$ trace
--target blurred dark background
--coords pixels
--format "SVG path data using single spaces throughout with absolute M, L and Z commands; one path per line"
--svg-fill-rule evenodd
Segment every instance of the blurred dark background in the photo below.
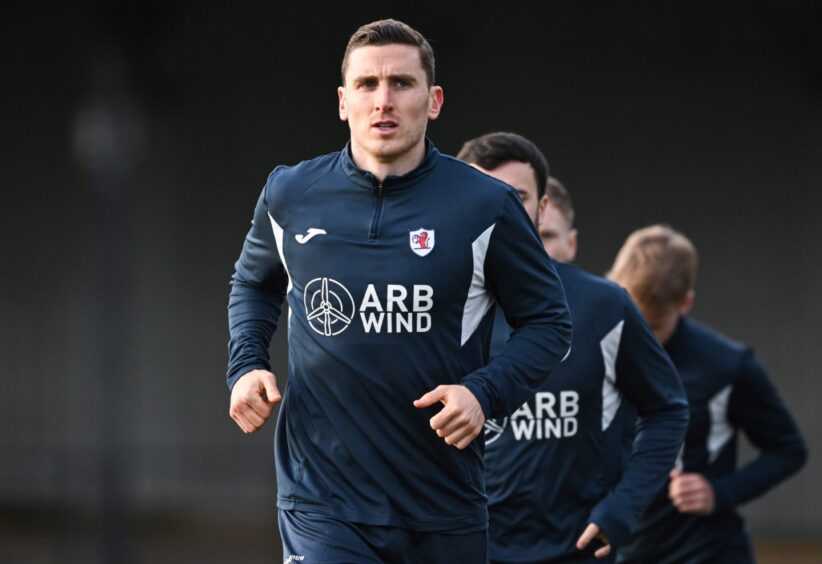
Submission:
M 349 131 L 337 118 L 336 90 L 345 42 L 358 25 L 384 17 L 400 18 L 426 34 L 434 47 L 447 103 L 428 133 L 441 150 L 455 154 L 465 139 L 497 129 L 519 132 L 537 142 L 575 199 L 581 236 L 580 266 L 603 274 L 629 231 L 652 222 L 666 222 L 690 235 L 702 255 L 695 316 L 754 346 L 799 422 L 812 453 L 801 474 L 744 509 L 763 562 L 819 561 L 822 512 L 817 447 L 822 439 L 818 365 L 822 315 L 822 219 L 822 11 L 818 2 L 545 2 L 535 6 L 515 1 L 458 5 L 435 2 L 324 3 L 137 1 L 46 4 L 7 0 L 0 3 L 0 192 L 2 291 L 0 299 L 0 562 L 269 562 L 280 557 L 274 505 L 273 424 L 246 438 L 227 416 L 228 392 L 224 384 L 227 286 L 261 186 L 272 167 L 339 150 Z M 273 343 L 275 371 L 285 380 L 284 334 Z

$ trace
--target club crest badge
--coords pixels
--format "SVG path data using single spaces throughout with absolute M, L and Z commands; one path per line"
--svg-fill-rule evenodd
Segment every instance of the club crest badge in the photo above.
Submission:
M 411 250 L 419 256 L 424 257 L 428 255 L 433 250 L 435 242 L 435 234 L 434 230 L 421 228 L 417 230 L 409 232 L 409 241 Z

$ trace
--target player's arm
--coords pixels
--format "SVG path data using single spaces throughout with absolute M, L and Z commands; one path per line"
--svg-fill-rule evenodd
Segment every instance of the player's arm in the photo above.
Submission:
M 480 266 L 485 286 L 497 298 L 513 331 L 506 348 L 488 365 L 467 375 L 460 385 L 442 385 L 427 393 L 413 403 L 417 408 L 424 408 L 440 401 L 445 407 L 431 419 L 431 427 L 449 444 L 464 449 L 481 432 L 486 419 L 510 414 L 534 393 L 551 371 L 569 352 L 571 335 L 571 322 L 562 285 L 516 192 L 509 188 L 504 192 L 505 200 L 497 220 L 484 235 L 488 236 L 488 246 L 484 264 Z
M 484 265 L 485 285 L 501 307 L 512 332 L 505 348 L 486 366 L 466 376 L 462 382 L 479 401 L 485 418 L 508 416 L 536 391 L 553 370 L 570 352 L 572 325 L 563 287 L 550 258 L 545 252 L 540 239 L 516 192 L 509 188 L 505 192 L 505 198 L 499 215 L 491 233 Z
M 246 434 L 257 430 L 271 414 L 274 405 L 280 398 L 274 375 L 270 371 L 268 348 L 279 318 L 287 286 L 288 278 L 276 244 L 268 207 L 268 191 L 275 171 L 264 188 L 257 203 L 251 228 L 246 237 L 241 255 L 235 265 L 235 272 L 232 277 L 228 309 L 228 315 L 230 338 L 227 383 L 232 392 L 229 414 Z
M 594 507 L 588 519 L 606 538 L 611 547 L 618 547 L 627 541 L 633 528 L 652 499 L 664 486 L 681 445 L 688 425 L 689 415 L 687 400 L 680 378 L 670 359 L 627 294 L 623 294 L 626 312 L 615 363 L 615 385 L 622 397 L 634 407 L 637 413 L 636 433 L 631 454 L 620 481 L 607 497 Z M 614 419 L 610 424 L 619 425 L 619 419 Z
M 807 450 L 800 432 L 790 413 L 761 365 L 750 350 L 744 354 L 740 364 L 739 373 L 729 399 L 728 410 L 729 423 L 742 430 L 759 451 L 759 456 L 733 473 L 711 482 L 714 492 L 715 510 L 732 508 L 760 496 L 799 470 L 807 459 Z

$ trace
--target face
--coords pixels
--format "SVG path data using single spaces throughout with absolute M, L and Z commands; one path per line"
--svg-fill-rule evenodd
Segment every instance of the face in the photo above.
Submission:
M 375 173 L 388 167 L 391 174 L 402 174 L 415 168 L 424 155 L 424 141 L 427 122 L 438 117 L 443 101 L 442 89 L 437 86 L 428 86 L 418 49 L 411 45 L 393 44 L 389 45 L 359 47 L 350 52 L 344 85 L 338 89 L 340 118 L 349 124 L 351 135 L 351 146 L 355 162 L 361 167 Z
M 475 164 L 473 166 L 489 175 L 502 181 L 516 189 L 529 216 L 536 226 L 538 215 L 539 202 L 536 178 L 533 167 L 528 163 L 517 161 L 509 161 L 492 170 L 487 170 Z
M 660 343 L 664 344 L 671 338 L 677 327 L 680 317 L 689 313 L 692 308 L 695 297 L 693 290 L 690 290 L 681 304 L 675 304 L 662 309 L 647 306 L 636 300 L 636 296 L 631 292 L 631 288 L 626 285 L 626 288 L 633 297 L 646 321 Z
M 538 228 L 544 247 L 551 257 L 560 262 L 570 262 L 574 260 L 577 248 L 577 230 L 571 227 L 567 219 L 557 207 L 553 205 L 547 196 L 543 196 L 540 202 L 540 210 Z
M 675 329 L 679 318 L 679 314 L 676 308 L 670 308 L 664 311 L 656 311 L 655 309 L 639 305 L 640 311 L 659 342 L 664 344 L 669 340 Z

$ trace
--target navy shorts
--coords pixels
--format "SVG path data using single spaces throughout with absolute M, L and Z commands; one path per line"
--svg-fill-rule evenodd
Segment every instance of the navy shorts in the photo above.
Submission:
M 283 562 L 288 564 L 403 563 L 483 564 L 488 562 L 488 542 L 487 531 L 465 533 L 421 532 L 395 527 L 367 525 L 345 521 L 321 514 L 302 511 L 279 510 L 279 527 L 283 545 Z

